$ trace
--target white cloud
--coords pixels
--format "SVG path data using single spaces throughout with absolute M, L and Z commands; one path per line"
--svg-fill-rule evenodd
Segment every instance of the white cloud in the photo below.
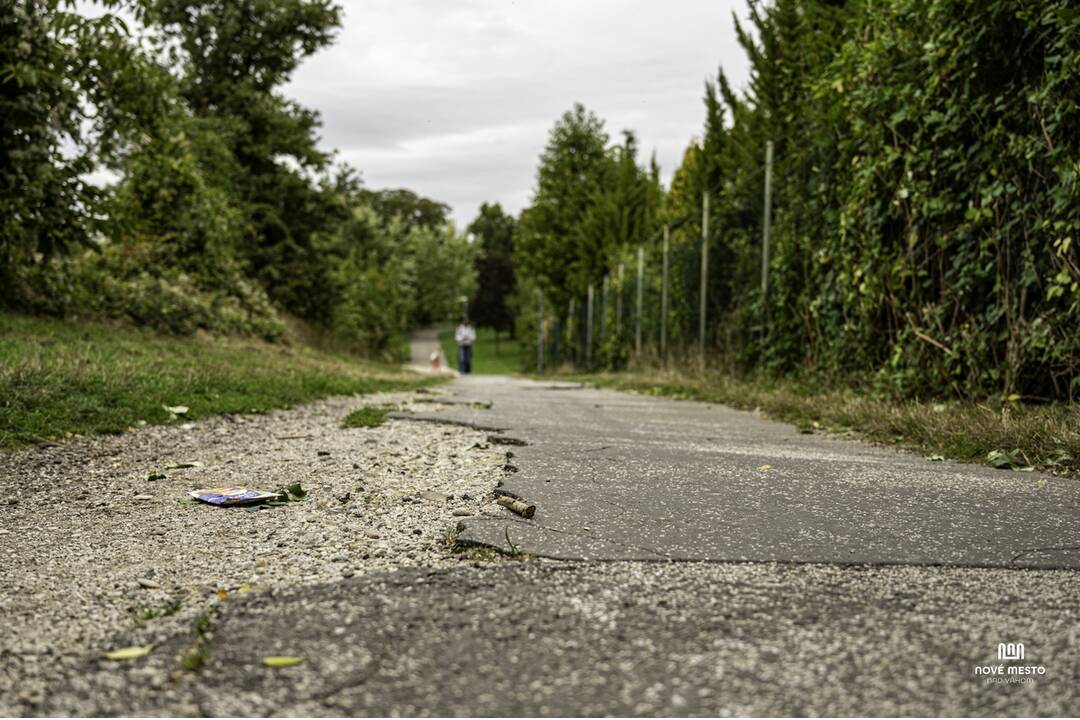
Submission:
M 344 26 L 335 45 L 310 59 L 297 71 L 286 93 L 323 114 L 323 145 L 339 149 L 341 157 L 361 171 L 368 187 L 406 187 L 452 205 L 457 223 L 467 224 L 482 201 L 497 201 L 516 213 L 531 196 L 536 163 L 552 123 L 577 101 L 603 117 L 613 138 L 624 128 L 636 130 L 645 158 L 655 149 L 665 178 L 670 177 L 691 137 L 701 134 L 703 83 L 722 66 L 736 88 L 746 84 L 747 63 L 735 40 L 731 11 L 744 15 L 745 0 L 652 0 L 556 0 L 521 2 L 502 0 L 346 0 Z

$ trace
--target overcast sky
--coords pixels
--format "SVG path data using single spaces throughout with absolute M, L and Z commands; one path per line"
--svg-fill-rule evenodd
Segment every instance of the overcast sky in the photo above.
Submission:
M 367 188 L 404 187 L 451 205 L 458 226 L 467 225 L 483 201 L 497 201 L 515 215 L 530 199 L 538 158 L 553 122 L 577 101 L 601 115 L 614 139 L 624 127 L 637 131 L 644 160 L 655 149 L 666 183 L 691 138 L 700 135 L 704 115 L 702 101 L 704 83 L 721 66 L 737 88 L 746 84 L 747 63 L 733 36 L 732 10 L 744 17 L 746 0 L 360 0 L 344 0 L 344 22 L 336 43 L 303 63 L 284 92 L 323 115 L 323 144 L 361 172 Z

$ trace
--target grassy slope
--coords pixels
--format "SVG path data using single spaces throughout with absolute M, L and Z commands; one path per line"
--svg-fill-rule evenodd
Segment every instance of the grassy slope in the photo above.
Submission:
M 520 371 L 520 346 L 517 340 L 511 338 L 504 333 L 500 336 L 497 353 L 494 332 L 491 328 L 479 328 L 473 348 L 473 374 L 512 374 Z M 440 342 L 450 367 L 457 369 L 457 351 L 453 330 L 440 333 Z
M 1031 466 L 1057 474 L 1080 476 L 1080 406 L 1024 406 L 1017 404 L 995 407 L 965 402 L 898 402 L 845 390 L 830 390 L 784 382 L 735 379 L 727 375 L 709 374 L 703 378 L 671 372 L 628 372 L 575 375 L 576 379 L 620 390 L 722 403 L 736 408 L 759 410 L 776 419 L 793 423 L 807 430 L 820 429 L 859 436 L 877 442 L 901 445 L 921 452 L 971 462 L 987 462 L 990 452 L 1019 450 L 1013 457 L 1012 467 Z
M 163 406 L 188 405 L 187 419 L 216 413 L 264 411 L 335 394 L 363 393 L 416 387 L 433 381 L 393 369 L 303 347 L 288 347 L 247 340 L 201 337 L 183 338 L 162 336 L 146 331 L 102 324 L 70 323 L 0 313 L 0 447 L 10 447 L 74 434 L 120 432 L 140 422 L 161 423 L 172 420 Z

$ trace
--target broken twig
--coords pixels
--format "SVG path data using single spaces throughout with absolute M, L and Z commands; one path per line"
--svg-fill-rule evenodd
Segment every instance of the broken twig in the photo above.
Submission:
M 515 498 L 503 495 L 497 498 L 496 502 L 500 505 L 525 518 L 530 519 L 534 516 L 536 510 L 536 506 Z

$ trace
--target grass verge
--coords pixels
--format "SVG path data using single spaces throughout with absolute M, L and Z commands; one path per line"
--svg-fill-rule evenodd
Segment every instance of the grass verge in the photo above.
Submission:
M 501 333 L 496 343 L 495 331 L 490 328 L 478 328 L 477 337 L 473 347 L 472 372 L 478 374 L 508 375 L 519 372 L 521 364 L 521 349 L 519 341 Z M 458 369 L 457 348 L 454 338 L 454 330 L 440 333 L 439 338 L 443 351 L 449 365 L 456 370 Z
M 822 430 L 861 437 L 876 442 L 899 445 L 928 455 L 989 464 L 1004 469 L 1037 468 L 1057 475 L 1080 477 L 1080 407 L 1065 405 L 1026 406 L 1015 402 L 994 405 L 957 401 L 940 402 L 894 401 L 846 389 L 824 390 L 795 382 L 760 379 L 740 379 L 724 374 L 689 375 L 656 371 L 573 375 L 569 378 L 629 392 L 715 402 L 742 409 L 758 410 L 775 419 L 792 423 L 806 431 Z
M 74 323 L 0 313 L 0 447 L 12 447 L 63 438 L 72 434 L 117 433 L 144 422 L 150 424 L 181 421 L 218 413 L 260 412 L 338 394 L 357 394 L 416 388 L 439 380 L 303 346 L 291 347 L 235 338 L 161 336 L 149 331 L 96 323 Z M 164 408 L 184 405 L 188 411 L 177 415 Z

